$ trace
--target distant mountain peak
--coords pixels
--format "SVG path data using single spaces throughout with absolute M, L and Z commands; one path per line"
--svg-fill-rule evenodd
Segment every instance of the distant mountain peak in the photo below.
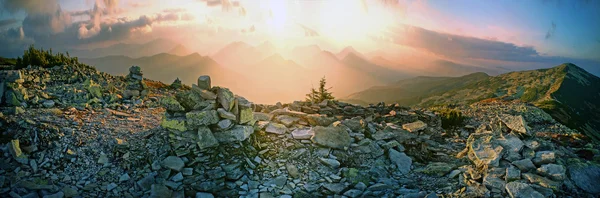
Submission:
M 351 46 L 347 46 L 337 54 L 337 57 L 340 59 L 344 59 L 350 55 L 350 54 L 354 54 L 353 55 L 360 58 L 361 59 L 366 59 L 364 55 L 356 50 Z
M 176 55 L 180 56 L 184 56 L 189 54 L 191 53 L 190 50 L 186 48 L 186 47 L 181 44 L 178 44 L 169 51 L 167 53 Z

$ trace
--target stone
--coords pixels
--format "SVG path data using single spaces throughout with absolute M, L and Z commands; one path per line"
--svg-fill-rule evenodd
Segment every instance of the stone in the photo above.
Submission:
M 130 175 L 129 177 L 128 173 L 126 173 L 122 175 L 119 177 L 119 183 L 124 182 L 130 180 Z
M 523 160 L 514 161 L 511 163 L 520 169 L 521 171 L 526 172 L 528 171 L 536 168 L 532 161 L 529 159 L 521 159 Z
M 298 178 L 300 174 L 299 170 L 298 170 L 297 166 L 296 166 L 293 164 L 288 163 L 287 165 L 286 163 L 286 168 L 288 172 L 289 175 L 294 178 Z
M 164 185 L 158 184 L 153 184 L 151 187 L 150 194 L 149 198 L 161 198 L 170 197 L 172 196 L 172 192 L 169 188 Z
M 214 198 L 213 194 L 204 192 L 197 192 L 195 196 L 195 198 Z
M 172 177 L 171 176 L 171 181 L 178 182 L 182 181 L 184 178 L 182 173 L 180 172 L 178 173 Z
M 498 139 L 498 143 L 510 154 L 514 154 L 518 155 L 521 150 L 524 146 L 524 142 L 520 140 L 520 138 L 515 135 L 511 134 L 507 134 L 509 135 L 505 135 L 504 138 Z
M 150 173 L 152 174 L 149 174 L 144 177 L 136 182 L 136 183 L 143 191 L 147 191 L 151 189 L 151 184 L 152 186 L 155 181 L 155 173 Z
M 287 115 L 280 115 L 275 118 L 281 123 L 287 127 L 291 127 L 300 120 L 300 118 L 294 117 Z
M 42 104 L 45 108 L 49 108 L 54 107 L 55 103 L 53 100 L 45 100 Z
M 129 99 L 134 98 L 140 96 L 140 91 L 138 90 L 124 90 L 122 94 L 122 97 L 126 99 Z
M 43 196 L 43 198 L 62 198 L 64 197 L 64 193 L 62 192 L 58 192 L 56 193 Z
M 106 188 L 107 191 L 110 191 L 116 188 L 118 185 L 114 183 L 111 183 L 107 185 Z
M 505 188 L 507 192 L 511 198 L 544 198 L 544 196 L 540 193 L 536 191 L 528 184 L 527 184 L 520 182 L 510 182 L 506 184 Z
M 259 121 L 271 121 L 271 120 L 273 117 L 273 115 L 271 114 L 259 112 L 253 112 L 253 116 L 254 120 Z
M 237 120 L 237 116 L 234 114 L 230 112 L 229 112 L 222 108 L 218 108 L 217 111 L 220 117 L 225 119 L 229 119 L 235 121 Z
M 211 124 L 215 124 L 219 122 L 219 117 L 216 110 L 211 110 L 207 111 L 193 111 L 186 113 L 186 124 L 192 128 L 196 128 L 202 126 L 206 126 Z
M 484 132 L 482 133 L 477 133 L 471 134 L 467 140 L 467 147 L 468 151 L 467 155 L 469 159 L 479 166 L 484 165 L 488 165 L 494 167 L 499 166 L 499 162 L 501 158 L 503 150 L 503 147 L 495 144 L 494 141 L 493 134 L 490 132 Z
M 566 179 L 566 169 L 563 165 L 553 164 L 545 164 L 543 165 L 537 169 L 538 174 L 545 176 L 556 181 L 561 181 L 565 179 Z
M 165 97 L 160 100 L 161 105 L 169 112 L 181 112 L 185 111 L 184 107 L 174 98 L 172 97 Z
M 100 164 L 108 164 L 109 162 L 108 156 L 106 154 L 102 153 L 98 159 L 97 163 Z
M 202 89 L 197 91 L 202 98 L 208 100 L 215 100 L 217 99 L 217 95 L 214 93 L 210 91 L 205 89 Z M 197 86 L 193 86 L 194 88 Z
M 226 119 L 224 119 L 220 121 L 217 123 L 218 129 L 222 131 L 228 129 L 232 126 L 233 126 L 234 122 L 233 124 L 232 120 Z
M 179 104 L 184 107 L 186 111 L 197 110 L 207 106 L 208 103 L 202 101 L 204 101 L 196 92 L 189 90 L 191 91 L 181 91 L 175 94 L 175 97 Z
M 524 119 L 522 115 L 514 116 L 505 114 L 501 116 L 500 117 L 501 121 L 510 129 L 513 131 L 524 134 L 526 134 L 528 133 L 526 121 Z
M 185 165 L 182 159 L 176 156 L 168 156 L 168 157 L 164 159 L 161 163 L 161 166 L 178 172 L 182 170 L 182 169 Z
M 521 179 L 521 170 L 517 168 L 514 166 L 509 166 L 506 168 L 506 172 L 505 177 L 506 182 L 510 182 L 515 181 Z
M 297 140 L 307 140 L 311 139 L 314 134 L 313 130 L 312 130 L 309 128 L 298 128 L 300 129 L 295 129 L 295 130 L 291 132 L 293 138 Z
M 247 139 L 254 131 L 253 127 L 249 126 L 241 125 L 236 125 L 231 129 L 226 131 L 213 133 L 213 134 L 218 141 L 218 142 L 223 143 L 230 143 L 234 142 L 243 141 Z
M 345 129 L 341 127 L 324 127 L 319 126 L 312 128 L 314 134 L 311 140 L 317 144 L 327 147 L 337 149 L 343 149 L 350 146 L 351 141 L 351 137 Z
M 265 132 L 276 134 L 284 134 L 288 132 L 288 129 L 284 125 L 276 123 L 272 123 L 272 122 L 268 124 L 267 123 L 265 130 Z
M 455 166 L 446 163 L 440 162 L 433 162 L 433 163 L 426 164 L 428 165 L 421 171 L 424 173 L 430 175 L 441 177 L 445 175 L 451 171 L 454 167 Z
M 327 184 L 323 184 L 323 187 L 329 191 L 334 193 L 335 194 L 339 194 L 347 187 L 344 184 L 340 183 L 325 183 Z
M 20 143 L 18 139 L 14 139 L 16 140 L 11 140 L 8 147 L 11 154 L 15 159 L 22 157 L 23 155 L 22 151 L 20 147 Z
M 362 131 L 366 126 L 366 121 L 359 117 L 354 117 L 356 118 L 342 120 L 341 123 L 343 125 L 347 127 L 351 130 L 355 132 L 357 132 Z
M 547 164 L 550 163 L 554 163 L 556 158 L 555 153 L 556 152 L 550 151 L 538 151 L 540 152 L 536 152 L 535 156 L 532 160 L 533 163 L 537 165 Z
M 404 124 L 403 123 L 402 128 L 410 132 L 417 132 L 426 128 L 427 128 L 427 124 L 422 121 L 418 120 L 420 121 L 418 121 L 411 123 Z
M 197 80 L 197 86 L 202 89 L 209 90 L 207 89 L 211 89 L 211 80 L 210 76 L 206 75 L 202 75 L 204 76 L 200 76 Z
M 231 111 L 234 105 L 234 99 L 235 99 L 233 94 L 230 90 L 226 88 L 218 87 L 217 94 L 217 99 L 221 107 L 222 107 L 227 111 Z
M 161 121 L 161 127 L 165 129 L 183 132 L 188 130 L 185 119 L 181 118 L 171 118 L 163 117 Z
M 548 179 L 545 177 L 540 176 L 536 174 L 527 173 L 523 173 L 522 176 L 522 178 L 528 180 L 529 182 L 530 183 L 539 185 L 546 188 L 550 188 L 554 190 L 554 191 L 558 191 L 560 188 L 562 184 L 561 182 L 551 181 L 553 180 Z
M 72 197 L 76 197 L 79 193 L 75 188 L 67 186 L 66 186 L 62 188 L 62 192 L 64 193 L 64 197 L 70 198 Z
M 340 162 L 334 159 L 324 158 L 319 158 L 320 162 L 326 165 L 331 168 L 340 168 L 338 167 L 342 164 Z
M 356 189 L 352 189 L 347 191 L 343 194 L 343 195 L 347 197 L 354 198 L 358 197 L 364 192 L 361 190 Z
M 252 108 L 252 103 L 243 97 L 239 96 L 235 96 L 235 105 L 237 108 L 237 112 L 234 112 L 237 114 L 238 118 L 238 123 L 243 124 L 252 122 L 254 120 L 254 116 Z
M 324 115 L 312 114 L 308 115 L 307 114 L 306 118 L 308 122 L 311 126 L 328 126 L 332 124 L 332 123 L 336 121 L 336 118 L 332 117 L 328 117 Z
M 204 149 L 212 147 L 215 147 L 219 145 L 219 142 L 214 135 L 210 130 L 208 127 L 199 127 L 198 130 L 197 134 L 198 139 L 197 144 L 200 149 Z
M 372 185 L 367 188 L 368 191 L 380 191 L 388 189 L 390 189 L 393 187 L 389 185 L 384 183 L 377 183 Z
M 589 193 L 596 194 L 600 194 L 600 188 L 598 188 L 598 184 L 600 184 L 600 166 L 595 164 L 578 162 L 568 165 L 569 173 L 570 178 L 576 186 L 580 188 Z
M 489 189 L 494 192 L 500 192 L 504 190 L 506 184 L 504 180 L 499 178 L 500 177 L 495 177 L 497 176 L 493 174 L 489 174 L 485 176 L 483 180 L 483 184 Z
M 394 164 L 395 164 L 398 170 L 399 171 L 403 174 L 406 174 L 411 171 L 412 159 L 409 157 L 404 153 L 399 152 L 393 149 L 390 149 L 388 153 L 390 161 Z

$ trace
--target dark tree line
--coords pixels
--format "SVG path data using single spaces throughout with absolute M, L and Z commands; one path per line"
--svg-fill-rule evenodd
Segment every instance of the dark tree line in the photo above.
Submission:
M 80 64 L 77 57 L 71 57 L 68 52 L 65 54 L 59 52 L 55 54 L 51 51 L 53 49 L 45 50 L 43 48 L 37 49 L 33 46 L 35 45 L 30 45 L 28 49 L 24 51 L 23 57 L 18 57 L 16 61 L 16 69 L 27 67 L 29 65 L 45 67 L 45 68 L 50 67 L 61 65 L 67 65 Z

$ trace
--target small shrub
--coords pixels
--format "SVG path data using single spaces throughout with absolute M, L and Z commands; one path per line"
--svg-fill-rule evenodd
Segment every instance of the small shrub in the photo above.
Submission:
M 319 103 L 325 100 L 331 100 L 335 99 L 330 91 L 329 91 L 331 88 L 332 87 L 326 88 L 326 80 L 324 76 L 320 81 L 319 89 L 317 90 L 313 88 L 312 88 L 310 93 L 308 94 L 306 94 L 308 102 Z
M 454 109 L 450 109 L 446 108 L 439 111 L 440 114 L 442 122 L 442 128 L 447 129 L 455 127 L 460 126 L 466 118 L 463 116 L 461 111 Z

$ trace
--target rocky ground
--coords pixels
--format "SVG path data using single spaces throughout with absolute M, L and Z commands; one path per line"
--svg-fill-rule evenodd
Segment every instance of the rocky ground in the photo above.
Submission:
M 144 79 L 139 68 L 132 67 L 127 77 L 110 76 L 89 67 L 66 66 L 47 69 L 32 67 L 19 71 L 0 71 L 1 104 L 0 125 L 1 132 L 0 197 L 403 197 L 597 197 L 600 193 L 600 159 L 597 144 L 589 143 L 585 137 L 553 120 L 548 114 L 533 106 L 517 102 L 487 101 L 458 107 L 468 119 L 460 126 L 444 129 L 436 109 L 415 109 L 382 103 L 363 107 L 336 101 L 326 101 L 316 104 L 305 102 L 269 105 L 254 104 L 222 87 L 212 86 L 208 76 L 199 77 L 197 84 L 190 87 L 177 82 L 172 86 Z

